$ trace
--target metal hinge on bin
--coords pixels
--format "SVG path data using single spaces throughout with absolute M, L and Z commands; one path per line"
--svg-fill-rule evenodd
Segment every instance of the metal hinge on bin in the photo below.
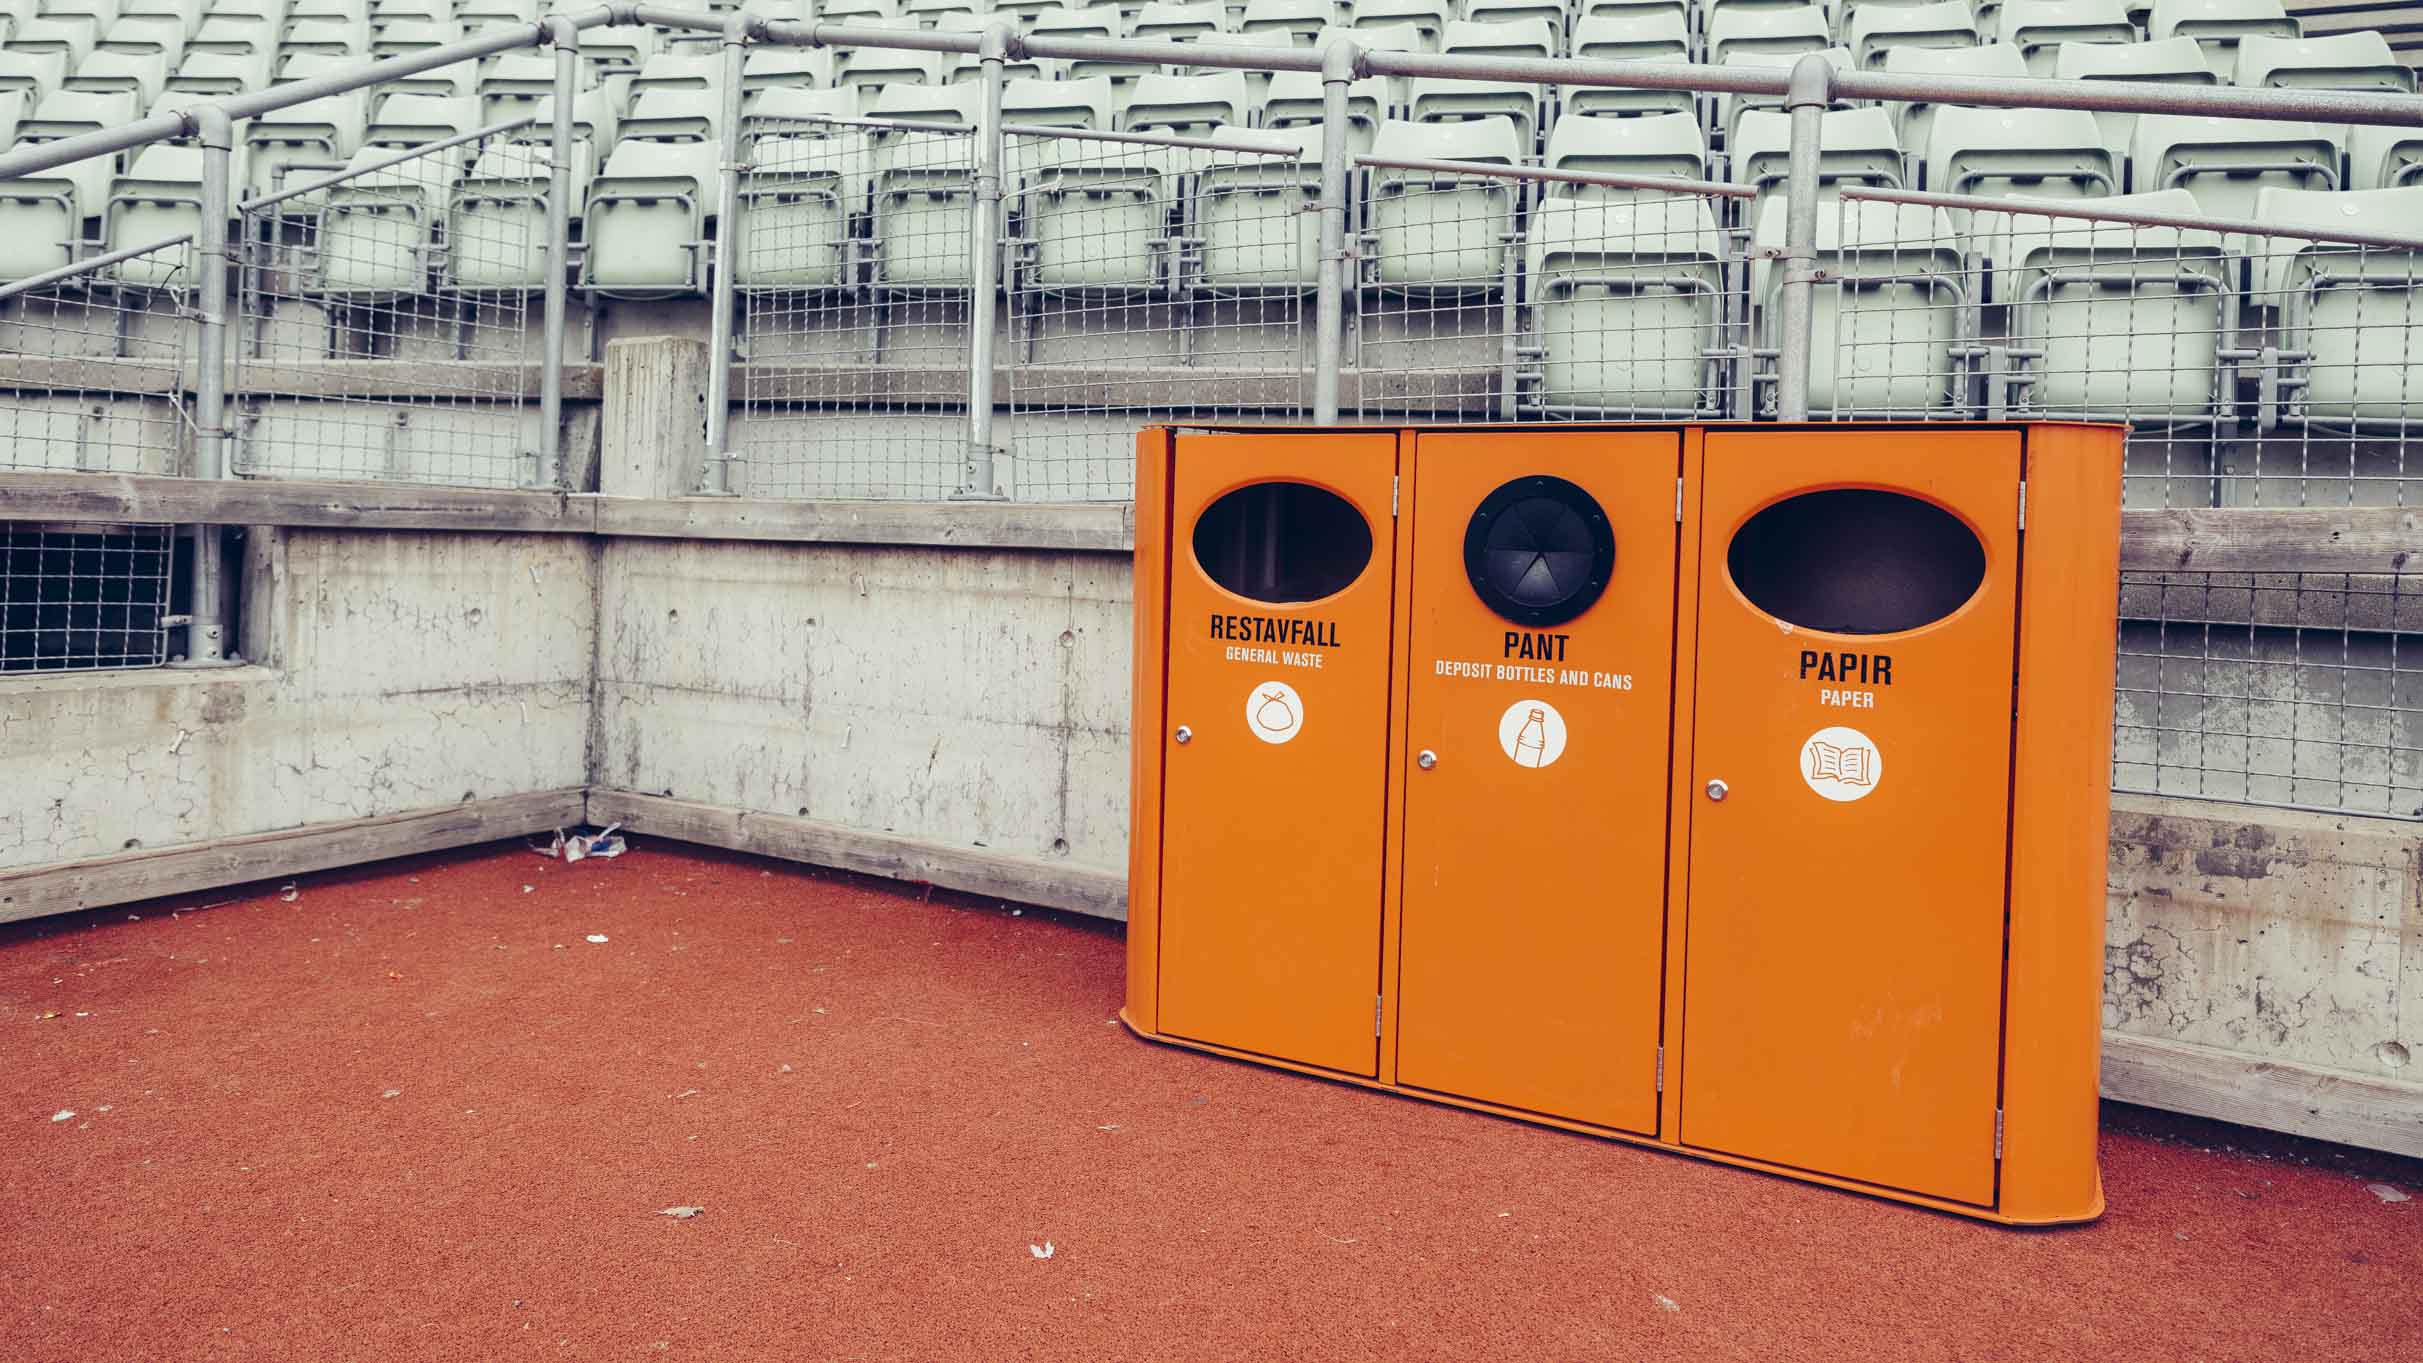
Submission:
M 1382 1026 L 1384 995 L 1375 995 L 1374 1026 L 1375 1038 L 1382 1036 Z
M 2018 504 L 2017 509 L 2018 521 L 2017 528 L 2022 531 L 2026 529 L 2027 513 L 2027 483 L 2023 478 L 2018 485 Z
M 1994 1158 L 1998 1163 L 2003 1157 L 2003 1145 L 2004 1117 L 2003 1110 L 1998 1108 L 1995 1115 Z
M 1662 1044 L 1656 1049 L 1656 1068 L 1655 1091 L 1662 1094 L 1664 1088 L 1665 1066 L 1665 1049 Z

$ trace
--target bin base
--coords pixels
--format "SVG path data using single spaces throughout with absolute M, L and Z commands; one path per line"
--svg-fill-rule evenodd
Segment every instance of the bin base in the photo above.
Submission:
M 1142 1040 L 1405 1097 L 1658 1150 L 2011 1227 L 2054 1227 L 2089 1223 L 2101 1217 L 2107 1205 L 2098 1169 L 2091 1198 L 2075 1210 L 2052 1215 L 2014 1216 L 1994 1207 L 1961 1203 L 1683 1144 L 1672 1140 L 1598 1126 L 1453 1095 L 1384 1082 L 1139 1028 L 1123 1006 L 1118 1015 L 1123 1027 Z

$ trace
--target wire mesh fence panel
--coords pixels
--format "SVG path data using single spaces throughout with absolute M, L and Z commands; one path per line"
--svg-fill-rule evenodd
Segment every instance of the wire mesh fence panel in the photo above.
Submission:
M 1135 429 L 1147 423 L 1187 419 L 1286 424 L 1306 421 L 1319 241 L 1319 154 L 1300 136 L 1262 135 L 1268 150 L 1248 150 L 1245 140 L 1189 137 L 1180 145 L 1033 133 L 1008 136 L 1005 151 L 1008 334 L 1001 360 L 1007 383 L 1013 495 L 1026 500 L 1125 500 L 1133 495 Z
M 1445 423 L 1509 421 L 1518 415 L 1518 372 L 1522 366 L 1520 317 L 1524 227 L 1535 186 L 1529 181 L 1486 174 L 1374 165 L 1359 171 L 1352 225 L 1359 238 L 1358 269 L 1350 287 L 1347 375 L 1341 405 L 1365 418 Z
M 172 578 L 178 541 L 165 525 L 0 522 L 0 674 L 39 671 L 88 670 L 159 665 L 168 658 Z
M 0 468 L 162 474 L 186 473 L 191 453 L 186 395 L 191 381 L 191 294 L 197 278 L 193 233 L 199 222 L 200 150 L 184 144 L 162 143 L 121 155 L 90 158 L 0 188 L 0 408 Z
M 274 189 L 242 205 L 232 245 L 239 258 L 233 395 L 236 471 L 253 476 L 407 481 L 488 486 L 529 486 L 539 474 L 540 299 L 546 284 L 548 149 L 503 126 L 469 138 L 415 148 L 366 146 L 342 167 L 302 160 L 284 164 Z
M 2423 817 L 2423 652 L 2404 638 L 2423 625 L 2423 595 L 2398 576 L 2129 573 L 2123 580 L 2113 781 L 2120 790 L 2414 818 Z
M 1692 193 L 1605 183 L 1545 182 L 1529 211 L 1520 291 L 1522 300 L 1514 417 L 1587 420 L 1714 419 L 1743 413 L 1754 367 L 1743 297 L 1744 255 L 1738 232 L 1723 228 L 1733 195 L 1713 187 Z
M 730 438 L 741 492 L 762 497 L 936 498 L 956 491 L 967 450 L 966 420 L 974 144 L 970 133 L 851 120 L 777 120 L 753 127 L 733 239 L 740 353 Z

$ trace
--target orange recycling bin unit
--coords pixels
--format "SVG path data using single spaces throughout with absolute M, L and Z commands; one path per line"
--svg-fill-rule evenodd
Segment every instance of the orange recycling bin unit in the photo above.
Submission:
M 2103 1209 L 2095 1142 L 2122 431 L 2101 425 L 1821 425 L 1289 430 L 1146 429 L 1138 443 L 1134 737 L 1127 1025 L 1149 1038 L 2009 1223 L 2082 1222 Z

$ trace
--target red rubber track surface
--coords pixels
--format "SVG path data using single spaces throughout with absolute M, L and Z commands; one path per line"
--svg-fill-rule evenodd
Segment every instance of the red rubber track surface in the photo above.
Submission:
M 2202 1148 L 2170 1131 L 2106 1130 L 2107 1217 L 2087 1229 L 2019 1231 L 1160 1047 L 1116 1025 L 1124 954 L 1114 928 L 828 873 L 643 844 L 621 860 L 564 866 L 510 846 L 304 879 L 291 903 L 273 886 L 0 930 L 0 1354 L 7 1362 L 223 1359 L 1850 1359 L 2405 1360 L 2423 1355 L 2423 1194 L 2412 1162 Z M 2366 1189 L 2386 1177 L 2418 1198 L 2390 1204 Z

